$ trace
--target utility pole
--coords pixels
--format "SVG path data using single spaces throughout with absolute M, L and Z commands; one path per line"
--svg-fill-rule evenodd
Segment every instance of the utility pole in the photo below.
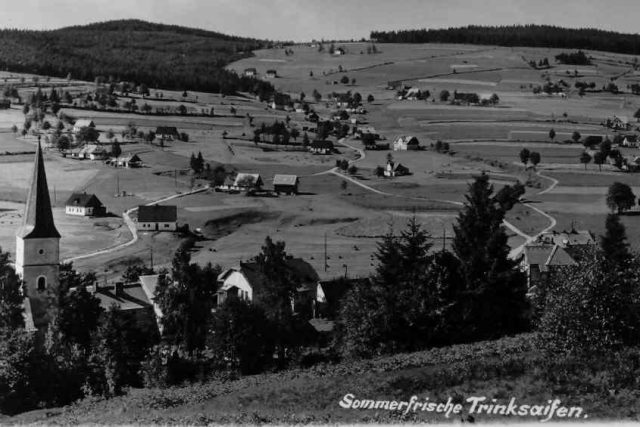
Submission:
M 324 236 L 324 270 L 326 273 L 328 265 L 327 262 L 327 234 L 325 231 Z

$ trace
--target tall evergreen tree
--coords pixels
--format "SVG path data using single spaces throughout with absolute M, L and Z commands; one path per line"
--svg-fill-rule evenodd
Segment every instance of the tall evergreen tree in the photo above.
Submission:
M 507 236 L 502 226 L 504 211 L 495 200 L 493 196 L 493 188 L 489 183 L 489 175 L 481 174 L 470 186 L 465 205 L 458 217 L 458 224 L 454 226 L 453 250 L 460 262 L 460 268 L 465 288 L 461 309 L 465 338 L 473 340 L 495 338 L 505 334 L 523 331 L 528 325 L 528 305 L 526 297 L 526 276 L 517 267 L 517 261 L 508 258 L 510 249 L 507 243 Z
M 608 214 L 606 220 L 606 234 L 600 237 L 600 246 L 604 254 L 605 260 L 606 263 L 616 266 L 623 266 L 627 264 L 631 258 L 624 225 L 620 221 L 618 215 L 612 214 Z
M 283 365 L 292 352 L 296 351 L 299 345 L 299 336 L 291 302 L 296 298 L 298 283 L 287 263 L 287 254 L 285 250 L 285 243 L 281 241 L 275 242 L 269 237 L 267 237 L 260 253 L 253 259 L 265 280 L 260 297 L 260 303 L 273 326 L 275 339 L 275 347 L 278 357 L 278 363 Z

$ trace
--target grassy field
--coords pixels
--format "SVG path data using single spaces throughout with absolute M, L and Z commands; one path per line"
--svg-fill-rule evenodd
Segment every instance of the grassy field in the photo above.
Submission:
M 545 359 L 534 343 L 535 336 L 527 334 L 493 341 L 462 345 L 333 365 L 322 364 L 309 368 L 244 377 L 236 380 L 214 380 L 182 387 L 131 390 L 125 395 L 107 400 L 87 399 L 64 408 L 34 411 L 14 417 L 0 419 L 2 423 L 82 424 L 87 423 L 143 424 L 274 423 L 294 424 L 323 423 L 443 423 L 472 421 L 500 423 L 531 422 L 543 420 L 543 416 L 520 417 L 471 413 L 470 397 L 478 395 L 505 405 L 514 397 L 518 404 L 546 405 L 550 399 L 560 399 L 562 406 L 581 408 L 579 421 L 638 421 L 640 416 L 637 392 L 630 385 L 621 385 L 613 392 L 609 391 L 607 374 L 597 369 L 587 372 L 567 366 L 564 371 L 565 383 L 548 369 L 556 362 Z M 357 399 L 409 401 L 412 396 L 432 402 L 451 402 L 462 404 L 458 414 L 417 411 L 343 408 L 339 404 L 349 392 Z M 552 421 L 563 421 L 563 418 L 551 417 Z M 637 365 L 628 368 L 637 372 Z
M 566 227 L 573 214 L 585 219 L 578 225 L 598 229 L 607 211 L 603 201 L 605 188 L 616 180 L 640 187 L 635 175 L 615 172 L 607 165 L 600 174 L 592 163 L 585 174 L 577 159 L 583 146 L 549 143 L 548 131 L 554 128 L 557 142 L 566 139 L 576 130 L 583 135 L 614 135 L 599 124 L 612 115 L 631 117 L 640 104 L 640 98 L 623 94 L 589 93 L 581 98 L 573 86 L 577 78 L 566 75 L 568 67 L 555 64 L 549 71 L 552 79 L 568 81 L 567 97 L 533 95 L 532 88 L 545 82 L 541 71 L 529 68 L 526 59 L 552 57 L 561 50 L 452 45 L 381 45 L 377 54 L 367 54 L 367 43 L 347 43 L 342 57 L 319 52 L 317 47 L 295 46 L 293 55 L 285 55 L 282 49 L 262 50 L 227 67 L 239 72 L 254 66 L 262 77 L 267 69 L 276 69 L 280 77 L 271 81 L 278 88 L 297 98 L 301 92 L 322 117 L 336 112 L 334 104 L 326 100 L 329 93 L 351 91 L 374 96 L 374 102 L 365 104 L 369 114 L 359 117 L 392 142 L 399 135 L 416 135 L 426 146 L 438 139 L 449 142 L 455 156 L 431 151 L 390 153 L 394 160 L 410 168 L 412 175 L 387 180 L 372 176 L 375 168 L 386 164 L 388 152 L 370 151 L 360 160 L 353 149 L 338 145 L 338 153 L 325 157 L 251 142 L 253 131 L 245 116 L 249 112 L 254 118 L 254 125 L 290 118 L 292 126 L 305 126 L 303 114 L 271 110 L 253 98 L 193 92 L 162 91 L 166 102 L 137 98 L 135 102 L 176 107 L 183 103 L 193 113 L 214 108 L 216 117 L 166 116 L 162 117 L 64 108 L 66 114 L 94 119 L 105 143 L 105 131 L 112 129 L 117 135 L 131 122 L 144 132 L 166 124 L 189 134 L 189 142 L 167 141 L 163 150 L 156 144 L 122 144 L 123 151 L 140 155 L 146 167 L 136 170 L 110 168 L 97 162 L 64 160 L 52 151 L 47 156 L 47 173 L 57 209 L 74 189 L 96 193 L 110 211 L 119 216 L 124 210 L 190 189 L 194 181 L 188 172 L 190 155 L 200 152 L 212 168 L 222 164 L 227 170 L 260 173 L 268 189 L 276 173 L 298 174 L 302 197 L 256 198 L 210 192 L 177 199 L 180 223 L 210 231 L 210 238 L 199 243 L 193 255 L 197 261 L 230 265 L 257 253 L 266 235 L 285 240 L 290 253 L 310 259 L 327 276 L 344 274 L 344 264 L 352 275 L 366 275 L 372 270 L 371 256 L 382 225 L 389 217 L 395 221 L 415 211 L 435 238 L 451 225 L 464 196 L 473 177 L 482 171 L 490 174 L 496 192 L 503 185 L 534 177 L 523 172 L 518 155 L 522 147 L 542 154 L 538 168 L 561 182 L 554 190 L 538 197 L 535 189 L 528 189 L 526 196 L 558 220 L 556 229 Z M 158 251 L 158 263 L 168 262 L 181 237 L 145 236 L 144 240 L 122 252 L 81 261 L 83 270 L 112 265 L 114 274 L 127 256 L 147 258 L 150 247 Z M 32 155 L 0 156 L 0 199 L 21 204 L 30 174 Z M 627 70 L 627 56 L 593 52 L 597 66 L 581 67 L 579 80 L 594 81 L 599 86 Z M 437 95 L 443 90 L 497 94 L 501 100 L 496 107 L 453 106 L 439 100 Z M 508 215 L 509 221 L 530 236 L 549 225 L 546 218 L 519 204 Z M 343 191 L 340 177 L 317 174 L 333 168 L 337 159 L 356 160 L 360 182 L 386 194 L 377 194 L 350 182 Z M 426 101 L 397 100 L 395 91 L 385 89 L 389 81 L 399 81 L 435 94 Z M 126 240 L 126 233 L 111 231 L 109 240 L 99 238 L 69 243 L 68 253 L 88 251 Z M 35 138 L 19 139 L 5 131 L 0 134 L 0 152 L 33 151 Z M 22 124 L 25 120 L 18 106 L 0 112 L 0 129 Z M 76 93 L 92 89 L 92 83 L 55 81 Z M 87 232 L 87 226 L 59 219 L 69 234 Z M 330 259 L 328 272 L 324 268 L 324 246 L 325 234 Z M 0 241 L 4 247 L 13 247 L 11 230 Z M 620 78 L 620 88 L 638 77 L 630 73 Z M 324 96 L 320 103 L 310 99 L 314 88 Z M 26 84 L 19 87 L 25 96 L 36 89 Z M 509 244 L 517 246 L 523 238 L 512 235 Z M 7 81 L 18 81 L 21 75 L 8 73 Z M 96 226 L 98 235 L 114 225 Z M 345 74 L 351 80 L 347 86 L 338 82 Z M 348 139 L 347 144 L 362 148 L 359 141 Z M 552 181 L 536 178 L 548 186 Z M 127 197 L 115 197 L 118 190 Z M 623 150 L 626 155 L 638 150 Z

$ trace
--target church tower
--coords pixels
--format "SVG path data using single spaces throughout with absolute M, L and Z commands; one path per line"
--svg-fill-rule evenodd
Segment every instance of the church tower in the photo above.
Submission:
M 22 225 L 16 234 L 16 273 L 23 279 L 25 296 L 29 299 L 35 327 L 42 326 L 48 322 L 47 311 L 51 291 L 56 291 L 58 287 L 59 259 L 59 245 L 60 235 L 55 226 L 47 183 L 41 146 L 38 142 L 32 179 L 27 198 L 25 211 Z

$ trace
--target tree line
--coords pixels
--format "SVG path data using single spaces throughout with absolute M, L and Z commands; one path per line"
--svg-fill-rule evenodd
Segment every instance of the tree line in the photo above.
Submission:
M 423 29 L 388 31 L 373 31 L 369 34 L 371 39 L 381 43 L 450 43 L 513 46 L 583 49 L 632 54 L 640 54 L 640 34 L 624 34 L 612 31 L 582 28 L 576 29 L 564 28 L 556 26 L 530 24 L 530 25 L 494 26 L 481 26 L 473 25 L 464 27 L 440 29 Z
M 267 99 L 274 89 L 270 83 L 238 75 L 223 68 L 229 63 L 250 55 L 252 50 L 269 46 L 268 42 L 224 36 L 216 33 L 179 27 L 125 20 L 78 27 L 72 27 L 51 31 L 0 30 L 0 67 L 5 70 L 92 81 L 101 76 L 109 76 L 118 81 L 123 80 L 146 84 L 150 87 L 180 90 L 187 89 L 229 94 L 239 91 L 258 93 Z

